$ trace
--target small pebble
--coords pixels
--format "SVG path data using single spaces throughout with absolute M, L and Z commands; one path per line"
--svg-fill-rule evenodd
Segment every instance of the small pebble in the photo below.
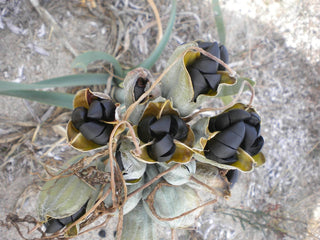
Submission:
M 98 234 L 101 238 L 105 238 L 106 236 L 106 231 L 102 229 L 101 229 Z

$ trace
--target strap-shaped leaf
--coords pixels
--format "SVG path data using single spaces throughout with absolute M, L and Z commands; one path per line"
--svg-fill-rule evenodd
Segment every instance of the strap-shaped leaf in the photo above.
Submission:
M 56 92 L 36 91 L 28 90 L 16 90 L 14 91 L 8 91 L 0 92 L 1 96 L 2 95 L 17 97 L 22 98 L 42 103 L 61 107 L 69 109 L 73 109 L 73 104 L 72 104 L 74 96 L 73 94 L 62 93 Z
M 172 0 L 172 5 L 170 17 L 168 25 L 162 39 L 161 40 L 155 49 L 146 60 L 145 60 L 140 64 L 136 67 L 141 67 L 149 69 L 153 66 L 160 56 L 168 42 L 174 25 L 176 13 L 176 0 Z
M 106 84 L 109 74 L 74 74 L 76 75 L 71 75 L 54 78 L 49 79 L 33 83 L 28 84 L 22 83 L 17 83 L 4 81 L 0 81 L 0 94 L 2 94 L 1 92 L 16 90 L 32 90 L 48 88 L 63 87 L 83 86 L 94 85 L 101 85 Z
M 73 68 L 81 68 L 87 71 L 87 66 L 91 63 L 95 62 L 96 61 L 102 60 L 112 64 L 114 68 L 115 72 L 116 75 L 122 77 L 123 77 L 123 70 L 119 62 L 111 55 L 104 52 L 96 51 L 88 51 L 76 57 L 73 62 L 72 65 Z
M 219 40 L 221 44 L 225 44 L 226 38 L 225 28 L 223 19 L 222 12 L 220 7 L 219 0 L 212 0 L 212 2 L 214 14 L 215 21 L 219 37 Z

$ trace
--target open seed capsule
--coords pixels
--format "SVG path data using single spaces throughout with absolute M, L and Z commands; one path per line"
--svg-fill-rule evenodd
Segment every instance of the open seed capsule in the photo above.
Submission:
M 193 153 L 190 149 L 194 141 L 194 136 L 189 126 L 179 117 L 178 113 L 173 109 L 169 99 L 164 102 L 150 102 L 147 106 L 137 126 L 137 134 L 143 145 L 141 154 L 136 156 L 138 159 L 148 163 L 163 162 L 173 161 L 182 162 L 188 162 L 190 159 Z
M 145 172 L 147 164 L 136 159 L 132 153 L 131 152 L 135 147 L 133 143 L 127 138 L 122 138 L 116 152 L 116 160 L 122 173 L 127 185 L 134 184 L 140 180 Z
M 223 113 L 210 119 L 208 127 L 209 131 L 212 131 L 214 136 L 207 141 L 204 150 L 204 154 L 207 158 L 222 164 L 227 164 L 237 166 L 239 158 L 244 157 L 243 159 L 247 159 L 253 162 L 263 162 L 264 158 L 262 155 L 256 156 L 260 151 L 263 145 L 264 141 L 262 136 L 260 136 L 260 117 L 252 108 L 245 111 L 243 105 L 237 105 Z M 241 148 L 243 153 L 246 152 L 246 156 L 239 154 Z M 254 158 L 260 159 L 258 161 Z
M 131 105 L 138 100 L 142 94 L 149 90 L 151 86 L 155 81 L 152 75 L 149 70 L 142 68 L 136 68 L 131 71 L 127 73 L 123 83 L 124 89 L 124 102 L 127 109 Z M 156 98 L 161 95 L 161 90 L 159 85 L 156 85 L 153 89 L 148 96 L 147 96 L 141 101 L 139 103 L 135 108 L 135 109 L 131 114 L 129 118 L 132 124 L 134 125 L 138 124 L 138 122 L 145 108 L 148 101 Z
M 214 55 L 227 63 L 227 53 L 225 47 L 221 46 L 219 48 L 218 43 L 195 41 L 180 45 L 169 59 L 167 64 L 171 68 L 165 75 L 161 82 L 162 96 L 173 101 L 174 107 L 178 109 L 181 116 L 184 117 L 189 115 L 197 109 L 204 105 L 208 101 L 215 97 L 231 96 L 237 94 L 239 88 L 245 80 L 241 78 L 235 78 L 229 71 L 219 70 L 220 64 L 214 60 L 204 55 L 199 52 L 195 52 L 193 48 L 198 47 L 202 48 L 209 53 Z
M 110 135 L 113 129 L 113 126 L 116 122 L 116 109 L 119 104 L 116 104 L 106 95 L 99 93 L 92 92 L 88 89 L 83 89 L 77 93 L 74 99 L 74 105 L 75 109 L 73 111 L 71 121 L 68 122 L 67 131 L 68 141 L 71 145 L 79 150 L 85 151 L 95 149 L 108 144 Z

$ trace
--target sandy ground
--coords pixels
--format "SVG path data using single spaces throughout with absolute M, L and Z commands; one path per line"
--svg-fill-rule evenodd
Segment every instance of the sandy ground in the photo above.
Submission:
M 241 175 L 239 181 L 232 190 L 231 198 L 207 209 L 191 230 L 178 231 L 179 239 L 270 239 L 320 239 L 320 166 L 319 162 L 320 144 L 320 107 L 319 103 L 320 83 L 320 5 L 319 1 L 275 0 L 242 1 L 220 1 L 224 16 L 227 34 L 226 44 L 231 56 L 231 66 L 242 76 L 254 79 L 257 83 L 254 105 L 263 118 L 262 133 L 265 139 L 264 153 L 267 159 L 266 164 L 253 172 Z M 72 74 L 71 63 L 75 55 L 87 50 L 103 51 L 116 55 L 121 63 L 132 66 L 144 60 L 156 45 L 157 29 L 152 10 L 146 1 L 105 1 L 104 12 L 79 6 L 79 1 L 41 1 L 42 6 L 52 15 L 61 29 L 60 33 L 42 18 L 27 0 L 0 0 L 0 80 L 20 82 L 33 82 L 44 79 Z M 76 153 L 65 144 L 64 129 L 70 113 L 36 103 L 9 97 L 0 97 L 2 109 L 0 128 L 0 220 L 4 220 L 7 213 L 14 212 L 22 216 L 29 214 L 36 216 L 35 211 L 39 179 L 29 172 L 43 172 L 41 163 L 48 161 L 59 163 Z M 175 26 L 168 46 L 152 71 L 159 72 L 165 67 L 166 61 L 177 45 L 196 39 L 213 40 L 218 39 L 212 11 L 208 1 L 179 1 Z M 170 10 L 170 1 L 155 1 L 165 28 Z M 0 227 L 1 240 L 19 239 L 16 229 Z M 97 231 L 77 239 L 98 239 Z M 170 231 L 162 231 L 163 238 L 170 238 Z M 114 239 L 110 226 L 107 239 Z M 249 95 L 244 94 L 244 101 L 248 101 Z

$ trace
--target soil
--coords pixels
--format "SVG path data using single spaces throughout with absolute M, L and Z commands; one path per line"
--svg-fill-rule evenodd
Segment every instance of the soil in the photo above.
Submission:
M 249 173 L 241 173 L 239 180 L 232 189 L 232 197 L 207 208 L 191 230 L 177 230 L 177 236 L 181 239 L 320 239 L 320 131 L 320 107 L 319 103 L 320 83 L 320 5 L 319 1 L 275 0 L 239 1 L 238 0 L 220 1 L 226 27 L 226 46 L 230 54 L 230 66 L 241 76 L 256 80 L 254 106 L 262 117 L 262 134 L 265 139 L 264 153 L 267 161 L 263 166 Z M 40 0 L 40 6 L 47 10 L 55 21 L 56 25 L 39 15 L 33 5 L 36 1 L 0 0 L 0 80 L 27 83 L 76 73 L 70 66 L 76 55 L 89 50 L 103 51 L 113 55 L 125 66 L 134 66 L 146 59 L 156 46 L 158 30 L 153 11 L 148 1 L 98 1 L 88 0 L 83 4 L 81 0 L 65 1 Z M 15 213 L 22 217 L 28 214 L 36 217 L 36 206 L 38 190 L 42 183 L 36 173 L 44 174 L 43 164 L 49 162 L 58 166 L 78 153 L 67 145 L 65 138 L 65 128 L 70 115 L 70 111 L 16 98 L 0 96 L 2 111 L 0 118 L 0 218 L 4 223 L 9 213 Z M 160 73 L 173 50 L 182 43 L 198 39 L 209 41 L 219 40 L 211 1 L 195 0 L 179 1 L 175 25 L 168 45 L 151 71 Z M 169 17 L 171 0 L 155 0 L 161 18 L 162 28 L 166 28 Z M 21 239 L 13 226 L 9 228 L 0 227 L 0 234 L 4 240 Z M 99 229 L 75 239 L 98 239 Z M 115 222 L 107 227 L 107 239 L 112 239 Z M 161 231 L 162 239 L 170 239 L 170 229 Z M 249 101 L 250 94 L 243 93 L 243 102 Z M 92 71 L 102 67 L 98 64 L 90 66 Z M 56 89 L 70 92 L 78 89 Z

